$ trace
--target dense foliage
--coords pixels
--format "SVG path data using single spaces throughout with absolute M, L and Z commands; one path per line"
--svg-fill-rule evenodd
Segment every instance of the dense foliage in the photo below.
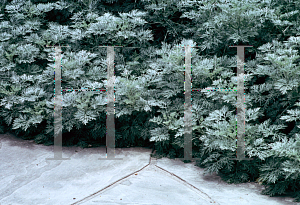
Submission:
M 138 146 L 145 145 L 146 140 L 155 143 L 155 147 L 161 155 L 172 157 L 183 157 L 184 117 L 184 48 L 179 46 L 187 45 L 202 46 L 192 48 L 192 78 L 193 88 L 234 88 L 236 84 L 236 48 L 229 48 L 229 45 L 253 45 L 253 48 L 245 48 L 245 84 L 246 130 L 245 137 L 246 157 L 252 157 L 252 161 L 234 161 L 228 159 L 235 156 L 236 120 L 236 93 L 229 91 L 192 91 L 193 128 L 193 143 L 194 157 L 199 157 L 198 166 L 205 167 L 207 173 L 217 172 L 229 183 L 257 181 L 267 186 L 263 194 L 274 195 L 292 192 L 296 200 L 300 200 L 300 153 L 299 118 L 300 30 L 299 11 L 300 5 L 297 0 L 209 0 L 195 1 L 155 0 L 129 1 L 117 0 L 95 1 L 90 0 L 72 1 L 53 1 L 21 0 L 7 1 L 1 0 L 0 41 L 0 73 L 1 77 L 0 90 L 1 121 L 0 132 L 11 131 L 26 139 L 34 138 L 37 143 L 52 144 L 53 140 L 54 95 L 53 72 L 55 51 L 45 45 L 70 45 L 70 47 L 62 47 L 62 88 L 102 88 L 106 86 L 106 48 L 99 48 L 100 45 L 123 45 L 125 48 L 115 48 L 115 68 L 116 82 L 115 87 L 116 147 L 122 147 L 130 145 Z M 64 145 L 79 145 L 87 148 L 88 143 L 104 142 L 106 130 L 105 122 L 106 108 L 105 92 L 63 92 L 63 135 Z M 135 46 L 140 48 L 126 48 L 126 46 Z

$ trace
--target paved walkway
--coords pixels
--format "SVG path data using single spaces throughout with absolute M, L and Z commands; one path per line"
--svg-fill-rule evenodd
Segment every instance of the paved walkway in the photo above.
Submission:
M 0 205 L 7 205 L 69 205 L 74 204 L 94 205 L 98 204 L 105 205 L 203 205 L 211 204 L 230 205 L 294 205 L 299 203 L 292 202 L 293 198 L 283 197 L 271 197 L 259 194 L 264 187 L 256 183 L 227 184 L 215 175 L 203 176 L 203 169 L 196 166 L 194 162 L 190 163 L 165 158 L 157 159 L 150 157 L 151 149 L 138 147 L 132 148 L 116 148 L 116 157 L 125 158 L 120 161 L 102 161 L 97 158 L 105 158 L 105 147 L 88 148 L 84 149 L 77 147 L 63 147 L 63 157 L 69 157 L 70 160 L 48 160 L 44 158 L 53 158 L 53 146 L 36 145 L 32 140 L 22 140 L 10 134 L 0 135 Z

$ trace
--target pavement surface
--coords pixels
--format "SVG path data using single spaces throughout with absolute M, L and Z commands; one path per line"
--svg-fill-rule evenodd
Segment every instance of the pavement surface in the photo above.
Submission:
M 105 146 L 92 148 L 62 147 L 63 156 L 71 160 L 45 160 L 54 157 L 53 146 L 38 145 L 32 140 L 25 140 L 18 138 L 11 134 L 7 133 L 0 135 L 0 205 L 69 205 L 73 204 L 94 205 L 204 205 L 212 204 L 229 205 L 294 205 L 299 203 L 292 202 L 294 198 L 286 197 L 271 197 L 259 194 L 264 187 L 255 182 L 239 184 L 228 184 L 224 182 L 216 175 L 203 175 L 204 169 L 195 166 L 195 162 L 187 163 L 177 160 L 165 158 L 157 159 L 150 157 L 152 149 L 140 147 L 115 149 L 116 157 L 124 160 L 98 160 L 98 158 L 105 158 L 106 154 Z

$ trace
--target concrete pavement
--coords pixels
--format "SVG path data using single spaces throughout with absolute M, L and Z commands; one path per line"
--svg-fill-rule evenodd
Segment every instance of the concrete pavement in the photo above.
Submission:
M 293 198 L 285 197 L 271 197 L 259 194 L 263 186 L 253 182 L 241 184 L 226 184 L 216 175 L 203 176 L 203 169 L 195 166 L 195 162 L 187 163 L 166 158 L 156 159 L 150 157 L 151 149 L 139 147 L 129 148 L 116 148 L 116 157 L 123 157 L 123 160 L 108 161 L 98 160 L 99 157 L 105 158 L 105 146 L 92 148 L 68 147 L 63 147 L 63 157 L 69 157 L 71 160 L 46 160 L 46 158 L 53 158 L 53 146 L 36 145 L 33 140 L 21 140 L 10 133 L 0 135 L 0 205 L 66 205 L 75 204 L 94 205 L 98 204 L 103 205 L 151 205 L 203 205 L 210 204 L 231 205 L 235 204 L 252 205 L 294 205 L 299 203 L 292 202 Z

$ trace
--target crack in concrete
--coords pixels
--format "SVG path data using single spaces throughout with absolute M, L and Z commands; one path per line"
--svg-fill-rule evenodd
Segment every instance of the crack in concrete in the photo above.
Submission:
M 154 166 L 160 169 L 164 172 L 169 173 L 167 174 L 176 177 L 177 180 L 188 187 L 193 190 L 205 200 L 210 201 L 208 202 L 220 205 L 207 194 L 198 188 L 194 186 L 178 176 L 156 165 L 157 163 L 157 159 L 150 156 L 149 163 L 142 168 L 136 171 L 135 171 L 128 175 L 122 178 L 94 193 L 76 202 L 71 204 L 71 205 L 75 205 L 80 204 L 86 202 L 97 196 L 103 191 L 122 181 L 130 176 L 135 175 L 147 167 L 152 167 Z

